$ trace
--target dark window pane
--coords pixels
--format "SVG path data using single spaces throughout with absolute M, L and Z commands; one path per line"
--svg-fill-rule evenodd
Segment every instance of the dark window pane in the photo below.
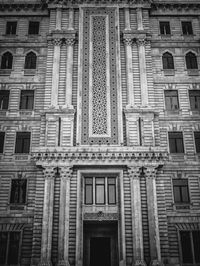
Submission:
M 191 52 L 190 52 L 186 54 L 186 65 L 187 69 L 198 69 L 197 59 L 195 54 Z
M 188 187 L 184 186 L 181 187 L 182 198 L 182 202 L 187 203 L 189 203 L 189 196 L 188 191 Z
M 161 22 L 160 23 L 160 34 L 163 35 L 167 35 L 171 34 L 170 29 L 170 25 L 168 21 L 163 22 L 165 21 Z
M 5 136 L 5 132 L 0 132 L 0 153 L 3 153 L 4 145 Z
M 176 141 L 176 148 L 177 146 L 176 151 L 178 153 L 184 153 L 183 139 L 181 138 L 177 138 Z
M 180 203 L 181 202 L 181 198 L 180 187 L 176 186 L 175 185 L 173 191 L 174 189 L 174 202 L 176 203 Z
M 8 21 L 6 25 L 6 34 L 9 35 L 15 35 L 16 34 L 17 22 L 15 21 Z
M 189 197 L 188 180 L 186 179 L 173 179 L 173 184 L 174 198 L 174 202 L 177 203 L 189 203 Z
M 25 58 L 25 64 L 24 68 L 27 69 L 36 69 L 36 65 L 37 57 L 35 53 L 31 52 L 27 54 Z
M 37 35 L 38 33 L 39 35 L 39 22 L 37 21 L 30 21 L 29 23 L 29 27 L 28 34 L 32 35 L 31 34 Z
M 1 60 L 1 69 L 12 69 L 13 57 L 13 55 L 9 52 L 7 52 L 3 54 Z
M 17 132 L 16 137 L 15 153 L 29 153 L 30 147 L 30 132 Z
M 169 132 L 169 141 L 170 153 L 184 153 L 183 137 L 182 132 Z
M 166 52 L 167 53 L 164 53 L 162 58 L 163 62 L 163 69 L 174 69 L 174 62 L 173 57 L 170 53 Z
M 11 264 L 16 264 L 18 263 L 19 253 L 20 234 L 20 232 L 10 232 L 10 239 L 8 255 L 8 263 Z
M 96 186 L 96 204 L 105 204 L 105 178 L 95 178 Z
M 169 110 L 177 110 L 179 108 L 178 99 L 178 93 L 175 89 L 175 91 L 168 90 L 165 90 L 165 95 L 166 109 Z
M 200 110 L 200 90 L 189 90 L 190 105 L 192 110 Z
M 26 109 L 31 110 L 33 109 L 34 97 L 34 91 L 30 90 L 22 90 L 21 92 L 20 105 L 20 109 Z
M 115 185 L 109 185 L 108 188 L 108 204 L 116 204 L 116 189 Z
M 193 34 L 192 23 L 189 21 L 186 21 L 182 22 L 182 31 L 184 35 L 192 35 Z
M 27 184 L 27 180 L 25 179 L 13 179 L 11 185 L 11 194 L 10 203 L 17 204 L 24 204 L 26 201 L 26 194 Z
M 200 153 L 200 132 L 194 132 L 195 142 L 196 152 L 199 153 Z
M 183 263 L 192 263 L 193 261 L 192 254 L 191 241 L 190 236 L 190 232 L 186 231 L 181 231 L 180 233 L 181 243 L 182 253 L 182 257 Z
M 9 91 L 7 90 L 0 90 L 0 110 L 6 110 L 8 109 L 9 97 Z
M 192 233 L 193 239 L 194 253 L 195 261 L 196 263 L 200 263 L 200 231 L 193 231 Z
M 5 264 L 6 262 L 6 252 L 7 248 L 8 234 L 7 232 L 0 232 L 0 264 Z

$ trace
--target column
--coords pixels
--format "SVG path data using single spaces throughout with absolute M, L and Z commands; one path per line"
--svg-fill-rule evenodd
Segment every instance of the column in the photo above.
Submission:
M 44 195 L 43 210 L 42 231 L 41 252 L 41 259 L 39 265 L 42 266 L 50 266 L 52 265 L 51 260 L 51 255 L 52 239 L 52 235 L 53 215 L 53 210 L 54 190 L 54 182 L 55 172 L 54 167 L 47 167 L 43 170 L 45 182 L 44 185 Z
M 59 81 L 59 77 L 60 59 L 60 48 L 62 44 L 62 40 L 58 38 L 59 39 L 55 38 L 57 39 L 53 39 L 54 49 L 53 65 L 52 76 L 52 84 L 51 101 L 51 105 L 55 107 L 58 105 L 58 95 Z
M 69 217 L 70 197 L 70 183 L 71 171 L 70 167 L 62 167 L 59 169 L 60 179 L 60 202 L 59 223 L 59 229 L 58 250 L 58 266 L 70 266 L 68 259 L 69 241 Z
M 143 241 L 142 221 L 141 204 L 140 184 L 140 180 L 141 168 L 136 166 L 137 167 L 131 166 L 128 171 L 129 171 L 129 175 L 131 180 L 131 196 L 132 216 L 132 221 L 133 241 L 133 261 L 132 266 L 146 265 L 144 260 Z
M 160 242 L 159 232 L 158 217 L 157 204 L 156 183 L 156 169 L 154 166 L 150 166 L 145 169 L 146 179 L 147 200 L 148 212 L 149 231 L 150 251 L 151 261 L 151 265 L 162 265 L 161 259 Z
M 137 30 L 144 30 L 143 25 L 142 9 L 141 7 L 138 7 L 136 11 L 137 13 Z

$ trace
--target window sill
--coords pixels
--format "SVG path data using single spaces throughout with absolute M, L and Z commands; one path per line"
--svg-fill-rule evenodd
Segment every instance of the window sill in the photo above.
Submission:
M 190 76 L 198 76 L 199 74 L 199 70 L 197 69 L 187 69 L 187 74 Z
M 14 157 L 15 161 L 28 161 L 30 158 L 30 154 L 24 154 L 26 153 L 22 154 L 15 154 Z
M 184 161 L 186 159 L 186 155 L 183 153 L 170 153 L 169 155 L 169 159 L 173 161 Z
M 165 115 L 170 116 L 170 115 L 173 116 L 178 116 L 182 114 L 182 110 L 178 109 L 174 110 L 164 110 Z
M 170 34 L 160 34 L 159 36 L 163 39 L 169 39 L 173 36 Z
M 2 109 L 1 111 L 0 109 L 0 116 L 4 116 L 3 117 L 8 115 L 8 110 L 6 109 L 7 110 Z
M 177 211 L 186 211 L 191 209 L 192 204 L 190 203 L 173 203 L 173 209 Z
M 36 69 L 24 69 L 24 76 L 32 76 L 36 75 Z
M 199 116 L 200 114 L 200 110 L 190 110 L 190 115 L 194 115 Z
M 105 213 L 116 213 L 118 212 L 118 208 L 116 203 L 115 205 L 83 205 L 83 209 L 84 213 L 96 213 L 100 212 Z
M 11 74 L 12 70 L 13 69 L 0 69 L 0 75 L 5 76 L 9 76 Z
M 163 72 L 165 76 L 174 76 L 175 74 L 175 70 L 173 69 L 163 69 Z
M 19 113 L 20 116 L 34 116 L 34 111 L 32 110 L 20 110 Z
M 10 204 L 9 207 L 10 211 L 16 211 L 14 210 L 21 211 L 19 210 L 24 211 L 26 209 L 26 205 L 24 204 Z

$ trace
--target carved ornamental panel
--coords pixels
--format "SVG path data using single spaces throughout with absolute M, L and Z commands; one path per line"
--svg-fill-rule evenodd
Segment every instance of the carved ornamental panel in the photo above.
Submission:
M 83 59 L 81 63 L 82 65 L 82 117 L 81 124 L 82 122 L 81 144 L 87 145 L 90 144 L 111 144 L 113 145 L 118 144 L 118 119 L 117 96 L 117 70 L 116 66 L 117 62 L 116 51 L 117 36 L 116 27 L 116 8 L 83 8 L 83 39 L 82 44 L 83 52 L 82 57 Z

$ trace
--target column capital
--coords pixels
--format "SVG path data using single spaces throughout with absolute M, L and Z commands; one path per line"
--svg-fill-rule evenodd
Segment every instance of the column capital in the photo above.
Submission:
M 163 262 L 156 259 L 154 261 L 153 259 L 150 263 L 150 266 L 163 266 Z
M 158 166 L 148 166 L 143 168 L 143 172 L 144 172 L 147 178 L 156 178 L 156 174 L 158 170 Z
M 47 179 L 53 179 L 56 173 L 56 171 L 55 167 L 44 167 L 43 170 L 44 178 Z
M 59 167 L 59 173 L 61 178 L 64 179 L 70 179 L 72 172 L 72 167 L 68 166 L 64 167 Z
M 138 260 L 135 260 L 132 264 L 132 266 L 146 266 L 146 264 L 144 260 L 136 259 Z
M 63 45 L 72 46 L 75 44 L 76 40 L 76 38 L 66 38 L 63 43 Z
M 145 46 L 149 44 L 150 42 L 151 41 L 145 38 L 137 38 L 136 41 L 135 41 L 138 46 Z
M 142 171 L 142 167 L 138 166 L 128 166 L 128 170 L 129 176 L 133 179 L 139 179 L 140 174 L 141 176 Z
M 128 46 L 132 46 L 133 42 L 133 38 L 129 37 L 124 37 L 123 39 L 123 43 Z

